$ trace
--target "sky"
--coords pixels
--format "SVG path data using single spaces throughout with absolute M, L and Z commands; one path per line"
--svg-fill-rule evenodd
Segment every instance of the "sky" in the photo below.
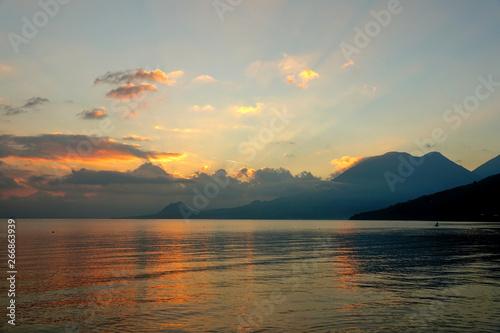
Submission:
M 251 0 L 149 1 L 80 1 L 76 0 L 0 1 L 0 166 L 2 199 L 23 207 L 22 198 L 74 207 L 69 203 L 85 202 L 101 208 L 112 200 L 116 207 L 109 214 L 119 211 L 125 201 L 133 213 L 141 213 L 178 200 L 190 200 L 194 189 L 214 181 L 206 177 L 223 171 L 235 184 L 234 192 L 227 190 L 212 201 L 214 208 L 243 203 L 256 199 L 268 199 L 309 188 L 364 158 L 398 150 L 421 156 L 433 149 L 470 170 L 500 154 L 500 59 L 500 1 L 407 1 L 265 1 Z

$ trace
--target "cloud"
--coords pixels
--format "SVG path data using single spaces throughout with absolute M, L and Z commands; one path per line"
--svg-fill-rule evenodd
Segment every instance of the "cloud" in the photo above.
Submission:
M 199 111 L 212 111 L 216 109 L 212 106 L 208 104 L 207 104 L 203 106 L 195 105 L 191 107 L 190 106 L 190 110 L 198 112 Z
M 174 128 L 169 130 L 170 132 L 186 134 L 189 133 L 198 133 L 201 131 L 198 129 L 194 129 L 190 128 L 184 129 Z
M 151 71 L 147 71 L 143 69 L 139 69 L 134 71 L 130 70 L 125 71 L 109 72 L 95 79 L 94 84 L 106 84 L 117 85 L 125 83 L 125 84 L 141 82 L 158 83 L 169 85 L 174 85 L 177 79 L 185 73 L 180 70 L 171 72 L 167 74 L 162 71 L 158 69 Z
M 143 150 L 135 146 L 123 143 L 120 143 L 115 140 L 105 137 L 96 137 L 84 135 L 44 134 L 43 135 L 33 136 L 0 135 L 0 158 L 4 158 L 8 157 L 35 160 L 59 161 L 61 162 L 79 160 L 85 161 L 94 160 L 102 161 L 111 160 L 132 160 L 136 159 L 145 160 L 166 160 L 184 157 L 184 154 L 177 153 L 150 151 Z
M 298 86 L 302 89 L 307 89 L 309 81 L 319 77 L 319 74 L 309 69 L 307 70 L 303 70 L 299 75 L 300 79 L 301 77 L 301 82 Z
M 278 141 L 274 141 L 269 143 L 271 145 L 295 145 L 295 142 L 291 141 L 287 141 L 282 140 Z
M 248 76 L 256 77 L 259 82 L 263 84 L 266 84 L 277 76 L 282 78 L 286 82 L 297 86 L 302 89 L 306 89 L 308 86 L 308 82 L 316 78 L 320 75 L 307 67 L 310 60 L 308 56 L 298 57 L 294 57 L 284 53 L 282 59 L 278 61 L 270 62 L 255 61 L 249 65 L 246 72 Z
M 38 106 L 41 106 L 46 104 L 50 102 L 47 98 L 37 97 L 33 97 L 29 99 L 21 106 L 17 107 L 13 107 L 10 105 L 0 104 L 0 110 L 4 111 L 6 116 L 21 114 L 21 113 L 25 113 L 31 110 L 35 110 Z
M 365 84 L 362 92 L 365 94 L 375 94 L 377 89 L 377 87 L 375 86 L 370 86 L 366 84 Z
M 0 79 L 5 76 L 6 76 L 11 73 L 15 71 L 15 68 L 11 66 L 3 65 L 0 64 Z
M 264 106 L 263 103 L 256 103 L 256 105 L 255 107 L 249 106 L 234 106 L 233 109 L 237 117 L 239 117 L 243 115 L 246 115 L 257 114 L 261 112 Z
M 26 108 L 34 108 L 34 107 L 48 103 L 49 101 L 48 99 L 40 97 L 33 97 L 29 99 L 28 99 L 24 105 L 21 107 Z
M 165 173 L 165 175 L 154 175 L 151 177 L 144 176 L 137 173 L 112 171 L 100 171 L 88 170 L 84 168 L 77 171 L 72 170 L 71 174 L 64 176 L 62 182 L 64 184 L 74 184 L 97 185 L 122 184 L 162 184 L 176 182 L 176 181 L 172 176 Z M 51 183 L 53 184 L 57 184 L 57 179 Z
M 142 96 L 144 92 L 151 91 L 156 91 L 157 89 L 155 85 L 144 83 L 128 83 L 120 85 L 118 88 L 112 90 L 106 94 L 107 97 L 112 99 L 119 100 L 126 100 Z
M 212 77 L 208 75 L 200 75 L 192 80 L 192 83 L 201 84 L 203 84 L 217 82 L 217 80 Z
M 25 177 L 28 181 L 22 184 L 30 186 L 21 197 L 14 193 L 0 200 L 0 211 L 5 215 L 39 217 L 98 217 L 142 215 L 158 211 L 170 203 L 182 201 L 191 206 L 197 189 L 202 191 L 209 184 L 213 184 L 215 179 L 226 185 L 215 198 L 211 198 L 208 209 L 239 206 L 257 200 L 269 200 L 282 196 L 313 191 L 322 184 L 329 183 L 313 176 L 307 172 L 294 175 L 287 169 L 262 168 L 258 170 L 240 168 L 241 181 L 222 169 L 210 173 L 198 172 L 189 177 L 179 177 L 168 173 L 159 165 L 148 162 L 131 171 L 92 170 L 85 168 L 71 170 L 59 179 L 53 175 L 38 174 Z
M 345 63 L 341 66 L 338 68 L 342 69 L 347 67 L 350 66 L 354 65 L 354 61 L 351 59 L 349 62 Z
M 15 180 L 11 178 L 4 175 L 0 172 L 0 189 L 3 190 L 10 189 L 19 188 L 22 186 L 19 186 Z
M 320 181 L 321 179 L 312 175 L 310 172 L 303 171 L 301 174 L 293 175 L 288 169 L 282 168 L 275 169 L 265 167 L 257 170 L 245 167 L 238 170 L 233 176 L 233 177 L 238 179 L 245 180 L 254 185 L 261 184 L 286 183 L 295 183 L 299 181 Z
M 334 170 L 331 175 L 332 177 L 337 176 L 358 163 L 364 159 L 365 158 L 361 156 L 357 157 L 352 157 L 348 155 L 344 156 L 339 159 L 335 159 L 329 162 L 334 166 Z
M 119 86 L 105 94 L 109 98 L 117 100 L 130 100 L 130 99 L 142 96 L 144 92 L 152 92 L 157 91 L 157 87 L 154 83 L 159 83 L 171 86 L 176 84 L 176 80 L 184 74 L 183 70 L 174 71 L 167 74 L 158 69 L 151 71 L 147 71 L 143 69 L 139 69 L 134 71 L 130 70 L 126 71 L 108 72 L 94 80 L 94 84 L 106 84 L 115 85 Z M 136 116 L 135 110 L 133 110 L 130 115 L 132 117 Z
M 91 110 L 85 110 L 77 114 L 77 116 L 79 116 L 84 119 L 102 119 L 108 117 L 108 115 L 105 108 L 103 107 L 98 107 L 100 108 L 95 108 Z
M 135 135 L 130 135 L 128 136 L 123 136 L 122 138 L 123 140 L 132 141 L 149 141 L 152 139 L 148 137 L 143 137 Z
M 265 167 L 267 168 L 262 168 L 253 172 L 252 182 L 259 183 L 279 182 L 283 182 L 292 181 L 294 177 L 289 170 L 283 168 L 275 169 L 269 168 Z

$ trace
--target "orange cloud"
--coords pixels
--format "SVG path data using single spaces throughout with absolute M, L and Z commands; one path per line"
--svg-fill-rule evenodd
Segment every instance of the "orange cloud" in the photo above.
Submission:
M 153 162 L 163 163 L 172 161 L 173 160 L 177 160 L 182 159 L 186 157 L 186 154 L 182 154 L 162 153 L 158 153 L 153 157 L 149 159 L 149 160 Z
M 124 84 L 136 83 L 140 82 L 161 83 L 169 85 L 174 85 L 177 79 L 185 73 L 181 70 L 174 71 L 167 74 L 162 71 L 158 69 L 151 71 L 147 71 L 143 69 L 139 69 L 134 71 L 125 71 L 109 72 L 95 79 L 94 84 L 104 84 L 104 83 L 113 85 Z
M 339 159 L 335 159 L 329 162 L 334 166 L 334 168 L 333 175 L 337 175 L 345 171 L 356 164 L 364 158 L 364 157 L 361 156 L 357 157 L 352 157 L 348 155 L 344 156 Z
M 345 63 L 341 66 L 340 65 L 340 69 L 342 69 L 346 67 L 354 65 L 354 61 L 351 59 L 349 62 Z
M 170 85 L 174 85 L 177 83 L 177 79 L 178 79 L 185 74 L 184 73 L 182 70 L 176 70 L 178 71 L 173 71 L 167 74 L 168 80 L 170 80 L 166 84 Z M 165 83 L 164 81 L 163 83 Z
M 201 84 L 217 82 L 217 80 L 212 77 L 208 75 L 200 75 L 192 80 L 193 83 L 196 83 Z
M 245 167 L 241 168 L 231 176 L 241 181 L 248 181 L 253 178 L 255 177 L 256 170 L 251 168 L 250 168 Z
M 4 65 L 0 65 L 0 79 L 4 76 L 6 76 L 11 73 L 14 72 L 15 68 L 10 66 Z M 0 97 L 0 101 L 2 100 Z
M 310 69 L 308 69 L 308 64 L 310 61 L 311 56 L 294 57 L 287 54 L 283 54 L 283 58 L 279 61 L 269 62 L 256 61 L 250 64 L 247 69 L 247 75 L 255 77 L 260 83 L 265 84 L 269 83 L 276 76 L 284 78 L 285 81 L 291 84 L 295 84 L 306 90 L 308 81 L 313 79 L 319 77 L 319 74 L 314 72 Z
M 142 80 L 152 82 L 156 82 L 168 84 L 169 82 L 168 75 L 167 75 L 162 71 L 158 69 L 149 72 L 143 69 L 142 69 L 134 71 L 131 75 L 131 81 L 140 80 Z
M 107 117 L 108 117 L 108 115 L 106 109 L 103 107 L 98 107 L 100 108 L 95 108 L 91 110 L 87 110 L 83 111 L 77 115 L 84 119 L 101 119 Z
M 319 77 L 319 74 L 309 69 L 307 70 L 303 70 L 299 75 L 302 80 L 302 81 L 299 85 L 300 88 L 303 89 L 307 89 L 309 81 Z
M 256 105 L 255 107 L 249 106 L 237 106 L 233 107 L 235 113 L 237 117 L 241 116 L 242 115 L 256 114 L 261 112 L 264 106 L 263 103 L 256 103 Z
M 148 137 L 143 137 L 135 135 L 130 135 L 128 136 L 123 136 L 122 138 L 123 140 L 132 141 L 149 141 L 152 139 Z
M 133 98 L 142 96 L 144 92 L 151 91 L 156 91 L 157 89 L 155 85 L 143 83 L 126 83 L 128 84 L 123 84 L 107 93 L 106 97 L 118 100 L 128 100 Z
M 135 161 L 154 160 L 161 159 L 165 160 L 181 158 L 184 154 L 178 153 L 151 151 L 141 149 L 135 145 L 117 142 L 118 141 L 105 137 L 100 137 L 81 135 L 66 135 L 60 134 L 56 135 L 47 134 L 36 136 L 18 136 L 8 135 L 0 136 L 0 158 L 19 160 L 57 162 L 71 166 L 82 164 L 97 164 L 101 165 L 118 161 Z
M 136 112 L 135 110 L 131 110 L 126 116 L 126 118 L 134 118 L 139 116 Z
M 95 79 L 94 84 L 101 84 L 120 85 L 106 94 L 107 97 L 117 100 L 128 100 L 133 98 L 142 96 L 143 93 L 149 91 L 156 91 L 157 89 L 156 85 L 150 83 L 160 83 L 172 86 L 176 84 L 177 79 L 185 73 L 181 70 L 174 71 L 167 74 L 158 69 L 151 71 L 147 71 L 143 69 L 132 71 L 127 71 L 109 72 Z M 130 116 L 132 117 L 136 116 L 135 109 Z

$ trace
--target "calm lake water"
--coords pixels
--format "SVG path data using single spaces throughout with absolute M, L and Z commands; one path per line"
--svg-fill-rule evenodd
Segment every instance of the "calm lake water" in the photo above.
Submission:
M 204 220 L 187 223 L 181 220 L 30 220 L 18 219 L 16 232 L 17 260 L 16 327 L 6 324 L 7 285 L 3 277 L 1 307 L 4 312 L 0 328 L 1 332 L 253 332 L 500 332 L 500 224 L 442 222 L 438 228 L 431 222 L 305 221 L 262 221 Z M 7 276 L 6 225 L 4 220 L 2 234 L 3 275 Z

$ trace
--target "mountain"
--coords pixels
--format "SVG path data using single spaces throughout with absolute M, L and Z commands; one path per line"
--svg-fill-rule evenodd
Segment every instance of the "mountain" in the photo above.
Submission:
M 353 184 L 371 191 L 373 195 L 381 195 L 397 199 L 415 197 L 467 184 L 479 179 L 475 174 L 451 161 L 438 152 L 431 152 L 419 158 L 406 153 L 390 152 L 383 155 L 368 158 L 343 173 L 334 179 L 337 182 Z
M 377 209 L 439 191 L 470 183 L 479 179 L 476 175 L 446 158 L 439 153 L 431 153 L 419 158 L 405 153 L 391 152 L 383 155 L 367 158 L 349 169 L 330 182 L 326 182 L 321 186 L 312 191 L 292 196 L 282 197 L 269 201 L 255 201 L 246 205 L 237 207 L 202 211 L 198 214 L 190 214 L 192 219 L 345 219 L 359 212 Z M 167 205 L 161 212 L 142 218 L 180 218 L 181 203 Z
M 500 174 L 500 155 L 483 164 L 474 170 L 472 172 L 482 178 L 485 178 L 493 175 Z
M 131 217 L 127 217 L 129 218 L 134 219 L 183 219 L 184 217 L 182 213 L 182 211 L 185 207 L 184 203 L 180 202 L 176 202 L 178 203 L 173 203 L 168 205 L 165 207 L 159 212 L 154 214 Z
M 394 205 L 384 209 L 357 214 L 351 217 L 352 220 L 421 220 L 444 221 L 500 221 L 500 206 L 498 203 L 498 195 L 500 188 L 500 174 L 498 174 L 474 183 L 467 185 L 425 196 L 407 202 Z

